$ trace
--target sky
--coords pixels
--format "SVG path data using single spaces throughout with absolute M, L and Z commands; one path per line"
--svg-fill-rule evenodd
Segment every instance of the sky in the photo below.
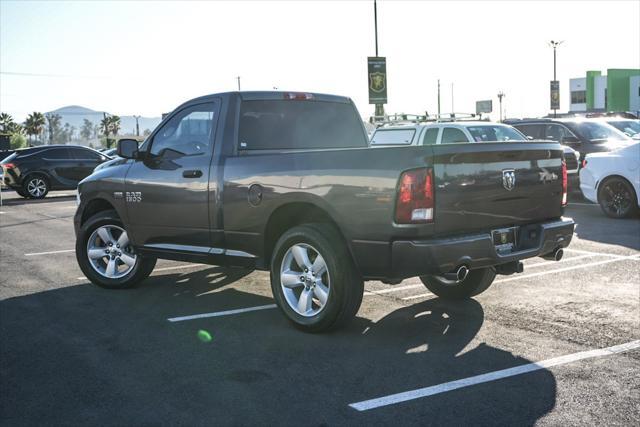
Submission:
M 0 0 L 0 111 L 10 113 L 20 122 L 32 111 L 48 111 L 68 105 L 77 105 L 121 115 L 159 116 L 195 96 L 238 89 L 236 77 L 241 76 L 241 90 L 284 90 L 329 93 L 350 96 L 365 119 L 375 110 L 368 102 L 367 56 L 375 56 L 373 1 L 307 1 L 163 2 L 103 1 L 47 2 Z M 549 40 L 564 40 L 558 51 L 558 77 L 561 93 L 561 112 L 569 108 L 569 78 L 584 76 L 587 70 L 600 70 L 605 74 L 607 68 L 640 68 L 640 1 L 488 1 L 384 1 L 378 1 L 379 55 L 387 57 L 388 95 L 387 113 L 437 112 L 437 79 L 441 79 L 441 112 L 460 112 L 474 112 L 476 100 L 494 99 L 494 120 L 498 114 L 497 92 L 505 92 L 504 107 L 507 117 L 532 117 L 549 113 L 549 81 L 553 76 L 553 56 Z

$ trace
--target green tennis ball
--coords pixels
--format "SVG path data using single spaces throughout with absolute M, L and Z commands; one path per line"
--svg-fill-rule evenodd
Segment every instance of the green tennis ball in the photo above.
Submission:
M 212 341 L 212 337 L 211 337 L 210 333 L 204 330 L 199 330 L 197 333 L 197 335 L 200 340 L 201 341 L 207 343 Z

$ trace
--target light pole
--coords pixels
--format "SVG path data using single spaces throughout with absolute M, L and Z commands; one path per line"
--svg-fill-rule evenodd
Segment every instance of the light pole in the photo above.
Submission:
M 563 43 L 563 41 L 558 41 L 550 40 L 549 44 L 553 49 L 553 82 L 557 81 L 556 74 L 556 50 L 559 45 Z M 557 109 L 555 108 L 553 109 L 554 113 L 554 117 L 557 117 Z
M 502 101 L 503 97 L 507 96 L 503 93 L 505 92 L 501 91 L 497 94 L 499 101 L 499 108 L 500 120 L 498 121 L 502 122 L 503 120 L 503 116 Z
M 240 81 L 241 77 L 239 76 L 236 77 L 238 86 L 238 91 L 242 90 L 241 89 Z
M 139 118 L 142 116 L 138 115 L 134 115 L 133 117 L 135 118 L 136 122 L 136 136 L 140 136 L 139 129 Z

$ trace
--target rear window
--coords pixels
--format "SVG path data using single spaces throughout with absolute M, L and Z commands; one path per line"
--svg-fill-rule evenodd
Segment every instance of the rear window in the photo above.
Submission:
M 517 141 L 522 141 L 526 139 L 521 133 L 511 127 L 494 125 L 496 126 L 486 125 L 480 126 L 469 126 L 467 128 L 475 142 L 494 142 Z
M 240 112 L 239 133 L 239 150 L 302 149 L 367 147 L 368 143 L 361 120 L 355 108 L 349 103 L 343 103 L 316 101 L 290 100 L 257 100 L 255 101 L 242 101 Z
M 411 144 L 413 138 L 415 133 L 415 129 L 389 129 L 385 130 L 380 130 L 376 131 L 371 140 L 371 145 L 407 145 Z
M 17 157 L 17 153 L 14 152 L 3 159 L 2 158 L 1 163 L 7 163 L 11 161 Z M 1 157 L 1 153 L 0 155 Z
M 540 124 L 532 124 L 528 125 L 520 125 L 514 126 L 525 135 L 532 138 L 536 140 L 540 140 L 544 138 L 543 133 L 544 125 Z

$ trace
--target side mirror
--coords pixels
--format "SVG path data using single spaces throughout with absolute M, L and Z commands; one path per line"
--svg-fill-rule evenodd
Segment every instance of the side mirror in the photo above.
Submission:
M 561 143 L 579 143 L 580 141 L 577 137 L 573 136 L 565 136 L 561 138 Z
M 134 159 L 139 158 L 138 143 L 135 139 L 119 139 L 117 147 L 117 152 L 118 156 L 128 159 Z

